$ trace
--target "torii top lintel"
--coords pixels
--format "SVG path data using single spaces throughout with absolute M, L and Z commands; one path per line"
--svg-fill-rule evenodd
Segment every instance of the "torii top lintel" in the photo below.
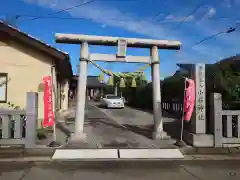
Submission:
M 179 50 L 181 45 L 180 41 L 160 40 L 148 39 L 128 38 L 121 37 L 101 36 L 86 35 L 68 34 L 56 33 L 55 37 L 57 43 L 76 44 L 81 44 L 82 42 L 86 42 L 91 45 L 98 45 L 113 46 L 117 46 L 118 40 L 122 40 L 123 39 L 127 41 L 127 46 L 130 47 L 146 48 L 150 48 L 154 46 L 156 46 L 161 49 L 166 49 Z

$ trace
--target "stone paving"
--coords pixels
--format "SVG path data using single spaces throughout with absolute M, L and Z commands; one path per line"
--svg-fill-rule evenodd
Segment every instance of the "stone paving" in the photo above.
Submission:
M 100 109 L 92 103 L 88 103 L 86 106 L 85 118 L 84 131 L 86 135 L 86 141 L 78 145 L 75 144 L 76 148 L 175 148 L 174 143 L 176 142 L 173 140 L 157 140 L 155 141 L 150 138 L 152 131 L 152 127 L 151 123 L 152 119 L 151 116 L 143 113 L 146 117 L 138 118 L 141 114 L 140 112 L 131 111 L 131 109 L 119 110 L 109 110 L 106 112 Z M 67 127 L 69 131 L 74 132 L 74 128 L 75 108 L 72 108 L 68 116 Z M 112 111 L 114 113 L 113 116 L 118 117 L 122 117 L 122 119 L 128 119 L 128 122 L 124 122 L 115 121 L 117 120 L 108 114 Z M 66 139 L 66 136 L 60 135 L 60 131 L 57 135 L 58 139 Z M 134 121 L 138 122 L 143 127 L 134 127 Z
M 137 126 L 141 127 L 142 126 L 146 126 L 153 125 L 153 117 L 152 113 L 136 109 L 127 106 L 126 105 L 124 109 L 107 109 L 99 108 L 100 110 L 116 120 L 117 120 L 118 123 L 125 125 L 133 126 Z M 164 117 L 162 117 L 163 122 L 166 123 L 175 121 L 176 119 Z M 91 103 L 94 105 L 98 107 L 98 103 Z

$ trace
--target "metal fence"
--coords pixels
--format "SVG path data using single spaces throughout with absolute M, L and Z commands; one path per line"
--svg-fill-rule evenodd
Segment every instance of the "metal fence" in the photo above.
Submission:
M 211 96 L 211 107 L 210 111 L 212 120 L 211 129 L 214 135 L 214 146 L 216 147 L 220 147 L 229 146 L 227 147 L 235 146 L 239 146 L 240 144 L 240 110 L 223 110 L 222 102 L 222 98 L 221 94 L 217 93 L 213 93 Z
M 177 118 L 181 117 L 183 112 L 183 103 L 176 101 L 162 101 L 162 109 L 166 112 L 176 117 Z
M 34 148 L 36 144 L 36 137 L 37 121 L 38 115 L 37 117 L 38 107 L 37 109 L 38 99 L 37 94 L 33 92 L 28 92 L 27 95 L 26 109 L 24 110 L 2 109 L 0 109 L 0 145 L 22 145 L 26 148 Z

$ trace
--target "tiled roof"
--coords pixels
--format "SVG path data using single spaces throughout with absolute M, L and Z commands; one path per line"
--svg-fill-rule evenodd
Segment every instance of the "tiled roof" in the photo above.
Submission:
M 99 79 L 98 81 L 98 76 L 88 76 L 87 79 L 87 87 L 90 88 L 98 88 L 106 86 L 106 84 L 104 83 L 100 83 Z M 73 81 L 74 79 L 76 83 L 78 80 L 78 75 L 74 75 L 73 77 Z
M 100 83 L 99 79 L 98 81 L 98 76 L 88 76 L 87 79 L 87 87 L 94 87 L 92 88 L 97 87 L 95 88 L 99 87 L 103 87 L 107 84 L 103 83 Z

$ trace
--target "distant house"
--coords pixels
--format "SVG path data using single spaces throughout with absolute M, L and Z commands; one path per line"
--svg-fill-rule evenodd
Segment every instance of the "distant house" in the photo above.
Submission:
M 174 75 L 184 75 L 189 74 L 194 72 L 194 64 L 177 64 L 177 65 L 179 68 L 175 73 Z
M 26 93 L 30 91 L 38 92 L 38 100 L 39 98 L 38 111 L 39 119 L 43 119 L 43 89 L 42 78 L 47 75 L 52 75 L 54 86 L 56 90 L 54 94 L 56 94 L 56 100 L 53 105 L 60 109 L 64 109 L 68 108 L 68 98 L 69 82 L 72 76 L 72 68 L 69 59 L 69 55 L 48 45 L 13 27 L 5 24 L 0 21 L 0 77 L 2 80 L 6 79 L 8 80 L 6 84 L 1 86 L 0 91 L 0 107 L 7 108 L 15 108 L 13 107 L 25 108 L 26 98 Z
M 99 95 L 103 88 L 107 86 L 106 85 L 105 83 L 101 83 L 98 79 L 98 76 L 88 76 L 87 79 L 86 96 L 91 97 L 93 97 Z M 71 89 L 74 95 L 75 98 L 77 93 L 78 76 L 79 75 L 74 75 L 71 82 Z

